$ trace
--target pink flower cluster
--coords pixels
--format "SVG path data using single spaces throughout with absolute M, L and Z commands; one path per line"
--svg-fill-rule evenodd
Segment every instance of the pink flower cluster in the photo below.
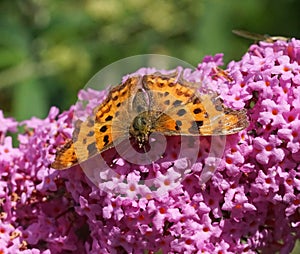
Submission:
M 79 99 L 89 101 L 85 109 L 80 102 L 61 115 L 56 108 L 52 108 L 47 118 L 42 120 L 35 118 L 19 123 L 0 114 L 0 253 L 141 253 L 147 252 L 178 253 L 267 253 L 289 253 L 300 235 L 300 41 L 293 39 L 288 42 L 278 41 L 271 43 L 262 42 L 258 45 L 252 45 L 241 61 L 229 63 L 227 70 L 228 76 L 219 74 L 217 67 L 222 65 L 222 54 L 207 58 L 194 70 L 184 70 L 184 77 L 190 81 L 202 82 L 203 88 L 217 91 L 228 107 L 236 109 L 247 108 L 250 125 L 243 131 L 226 137 L 225 151 L 219 163 L 205 159 L 205 150 L 209 145 L 210 138 L 203 138 L 197 160 L 192 162 L 188 155 L 179 159 L 175 156 L 180 137 L 168 137 L 168 153 L 150 169 L 144 166 L 137 167 L 119 159 L 114 168 L 126 178 L 112 180 L 118 187 L 123 196 L 102 191 L 88 179 L 79 166 L 62 171 L 53 170 L 50 165 L 54 159 L 56 149 L 72 136 L 72 121 L 75 113 L 79 118 L 90 114 L 93 107 L 103 100 L 106 93 L 89 90 L 80 92 Z M 152 191 L 141 184 L 150 174 L 156 187 L 166 195 L 141 195 Z M 203 184 L 198 183 L 204 176 L 200 174 L 205 165 L 216 166 L 215 173 Z M 18 145 L 14 148 L 10 133 L 17 133 L 17 127 L 23 127 L 24 131 L 18 133 Z M 185 172 L 183 180 L 178 183 L 179 172 Z M 138 72 L 143 73 L 151 70 L 143 69 Z

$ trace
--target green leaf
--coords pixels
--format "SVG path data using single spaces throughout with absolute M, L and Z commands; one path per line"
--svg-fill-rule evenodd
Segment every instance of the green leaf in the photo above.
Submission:
M 34 116 L 36 117 L 43 118 L 47 115 L 48 108 L 45 91 L 43 86 L 35 80 L 30 80 L 20 83 L 18 86 L 14 87 L 13 108 L 13 114 L 18 121 L 26 119 L 29 119 Z

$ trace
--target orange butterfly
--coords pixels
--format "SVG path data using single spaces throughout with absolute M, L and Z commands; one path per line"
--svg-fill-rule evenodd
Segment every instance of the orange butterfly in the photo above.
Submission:
M 182 77 L 178 77 L 177 73 L 168 75 L 164 75 L 160 73 L 155 73 L 150 75 L 138 76 L 128 78 L 124 83 L 117 86 L 110 91 L 106 99 L 95 110 L 95 114 L 94 118 L 89 118 L 83 122 L 77 122 L 73 136 L 73 140 L 66 143 L 64 147 L 58 151 L 55 160 L 51 166 L 56 169 L 64 169 L 70 167 L 79 162 L 81 162 L 118 144 L 125 140 L 132 139 L 138 148 L 144 148 L 147 144 L 152 133 L 160 133 L 167 136 L 179 135 L 190 136 L 202 136 L 225 135 L 233 134 L 245 129 L 248 125 L 246 110 L 235 110 L 225 107 L 216 93 L 211 92 L 204 94 L 198 93 L 199 84 L 187 82 Z

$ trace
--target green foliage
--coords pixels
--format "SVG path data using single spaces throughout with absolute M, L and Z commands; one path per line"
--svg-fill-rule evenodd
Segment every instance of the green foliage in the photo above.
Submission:
M 221 52 L 225 53 L 225 60 L 238 59 L 246 50 L 251 41 L 239 38 L 231 33 L 231 29 L 244 29 L 255 32 L 276 35 L 297 36 L 299 19 L 298 18 L 299 3 L 295 1 L 247 0 L 243 1 L 231 0 L 224 1 L 218 0 L 205 1 L 187 0 L 172 1 L 144 0 L 97 0 L 75 1 L 67 0 L 63 1 L 55 0 L 2 0 L 0 4 L 0 108 L 4 109 L 6 115 L 11 115 L 20 120 L 33 116 L 44 117 L 51 105 L 56 105 L 63 109 L 67 108 L 76 101 L 76 94 L 98 70 L 115 61 L 132 55 L 152 53 L 168 55 L 179 58 L 194 65 L 201 61 L 203 56 Z

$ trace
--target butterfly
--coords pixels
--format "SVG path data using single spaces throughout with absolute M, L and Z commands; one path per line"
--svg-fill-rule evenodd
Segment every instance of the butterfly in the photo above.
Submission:
M 175 73 L 166 75 L 158 73 L 148 75 L 131 77 L 111 90 L 106 98 L 94 111 L 94 116 L 84 121 L 78 121 L 76 122 L 72 140 L 70 140 L 60 149 L 57 152 L 55 160 L 51 166 L 56 169 L 64 169 L 86 160 L 115 146 L 126 140 L 131 140 L 133 145 L 140 149 L 145 149 L 149 141 L 149 138 L 152 133 L 158 133 L 168 136 L 204 136 L 227 135 L 236 133 L 244 129 L 248 126 L 247 114 L 245 109 L 239 110 L 231 109 L 225 106 L 217 93 L 211 91 L 201 94 L 199 91 L 199 83 L 194 83 L 186 81 L 182 76 Z
M 262 34 L 254 33 L 242 30 L 232 30 L 233 33 L 237 35 L 245 38 L 250 39 L 257 41 L 263 41 L 267 42 L 272 43 L 279 40 L 284 41 L 288 41 L 291 39 L 286 37 L 280 36 L 271 36 L 266 34 Z

